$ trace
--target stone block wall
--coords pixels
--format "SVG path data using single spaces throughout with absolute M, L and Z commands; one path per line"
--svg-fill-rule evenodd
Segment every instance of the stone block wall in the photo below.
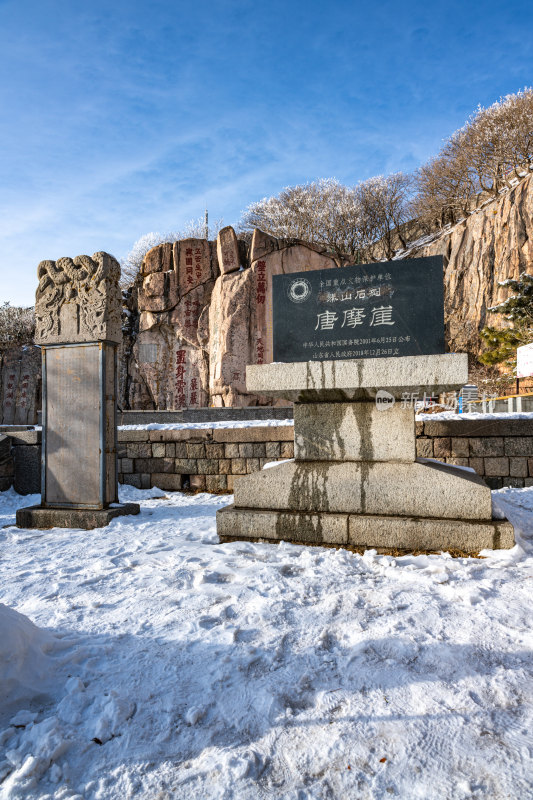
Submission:
M 170 492 L 186 488 L 218 492 L 232 492 L 235 477 L 260 470 L 266 462 L 290 458 L 294 456 L 293 425 L 226 428 L 147 430 L 118 430 L 119 481 L 140 488 L 159 487 Z M 417 421 L 417 456 L 473 468 L 492 488 L 533 486 L 533 420 L 521 419 L 464 420 L 458 419 Z M 37 430 L 14 430 L 7 427 L 0 431 L 0 491 L 11 485 L 21 494 L 40 492 L 40 468 L 41 432 Z M 10 434 L 3 440 L 2 434 Z
M 225 428 L 119 431 L 119 482 L 133 485 L 139 488 L 149 488 L 154 486 L 171 491 L 186 489 L 214 492 L 232 492 L 235 477 L 260 470 L 268 462 L 294 457 L 294 435 L 293 426 L 280 426 L 260 426 L 249 428 Z
M 493 490 L 505 486 L 521 488 L 533 485 L 533 420 L 523 419 L 502 419 L 466 420 L 459 417 L 455 419 L 417 422 L 417 457 L 437 459 L 446 463 L 473 468 L 487 483 Z

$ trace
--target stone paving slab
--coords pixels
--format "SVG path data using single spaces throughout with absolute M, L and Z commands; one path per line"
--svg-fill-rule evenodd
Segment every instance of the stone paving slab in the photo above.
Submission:
M 18 527 L 32 529 L 67 528 L 88 530 L 107 526 L 113 518 L 125 515 L 137 515 L 140 511 L 140 506 L 135 503 L 126 503 L 105 509 L 71 509 L 45 508 L 41 506 L 33 506 L 19 509 L 16 514 L 16 523 Z

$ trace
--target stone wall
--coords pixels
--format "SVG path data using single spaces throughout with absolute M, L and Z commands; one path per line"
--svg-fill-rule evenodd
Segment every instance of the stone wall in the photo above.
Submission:
M 294 430 L 292 425 L 225 428 L 151 430 L 118 430 L 119 481 L 142 488 L 158 487 L 172 491 L 187 488 L 217 492 L 232 491 L 235 477 L 257 471 L 267 462 L 294 457 Z M 483 477 L 491 488 L 533 486 L 533 420 L 521 419 L 464 420 L 454 419 L 416 422 L 418 456 L 472 468 Z M 41 432 L 37 430 L 4 431 L 0 430 L 0 485 L 4 489 L 14 482 L 15 489 L 22 494 L 40 492 L 40 454 Z M 9 432 L 11 454 L 2 442 L 2 433 Z
M 503 486 L 520 487 L 533 486 L 533 420 L 523 419 L 502 419 L 464 420 L 459 418 L 440 421 L 420 421 L 416 423 L 417 433 L 417 457 L 432 458 L 448 463 L 473 468 L 494 490 Z
M 140 488 L 148 488 L 152 486 L 174 491 L 182 489 L 205 490 L 212 492 L 232 491 L 235 477 L 260 470 L 267 462 L 294 457 L 294 434 L 293 425 L 242 428 L 227 428 L 119 431 L 119 481 Z

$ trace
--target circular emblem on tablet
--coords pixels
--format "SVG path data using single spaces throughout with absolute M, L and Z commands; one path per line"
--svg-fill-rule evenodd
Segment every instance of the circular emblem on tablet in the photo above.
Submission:
M 312 288 L 310 283 L 307 279 L 301 278 L 292 281 L 288 288 L 288 295 L 291 301 L 297 303 L 301 303 L 308 299 L 312 292 Z

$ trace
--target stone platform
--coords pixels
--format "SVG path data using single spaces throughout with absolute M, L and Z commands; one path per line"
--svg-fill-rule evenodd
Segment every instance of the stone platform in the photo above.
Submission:
M 507 520 L 492 520 L 491 490 L 479 476 L 471 470 L 416 457 L 414 405 L 401 402 L 407 392 L 436 393 L 460 387 L 467 382 L 467 355 L 448 355 L 252 366 L 246 371 L 249 391 L 295 400 L 295 460 L 235 480 L 235 505 L 217 512 L 217 529 L 222 541 L 242 539 L 297 542 L 399 551 L 454 551 L 474 554 L 485 548 L 511 548 L 514 544 L 514 530 Z M 386 404 L 375 403 L 385 392 L 388 399 Z
M 116 517 L 126 515 L 137 515 L 140 511 L 140 506 L 136 503 L 126 503 L 103 509 L 68 509 L 50 508 L 39 506 L 33 506 L 19 509 L 16 514 L 16 523 L 18 527 L 30 529 L 69 528 L 86 530 L 103 527 Z
M 446 519 L 338 514 L 305 514 L 294 512 L 266 511 L 255 509 L 239 509 L 232 505 L 217 512 L 217 529 L 221 542 L 240 540 L 259 541 L 278 543 L 282 540 L 308 544 L 351 547 L 355 549 L 375 549 L 379 552 L 401 551 L 406 553 L 414 551 L 437 552 L 448 550 L 459 552 L 466 555 L 477 555 L 482 549 L 503 549 L 514 547 L 514 532 L 511 524 L 504 520 L 493 520 L 486 522 Z

